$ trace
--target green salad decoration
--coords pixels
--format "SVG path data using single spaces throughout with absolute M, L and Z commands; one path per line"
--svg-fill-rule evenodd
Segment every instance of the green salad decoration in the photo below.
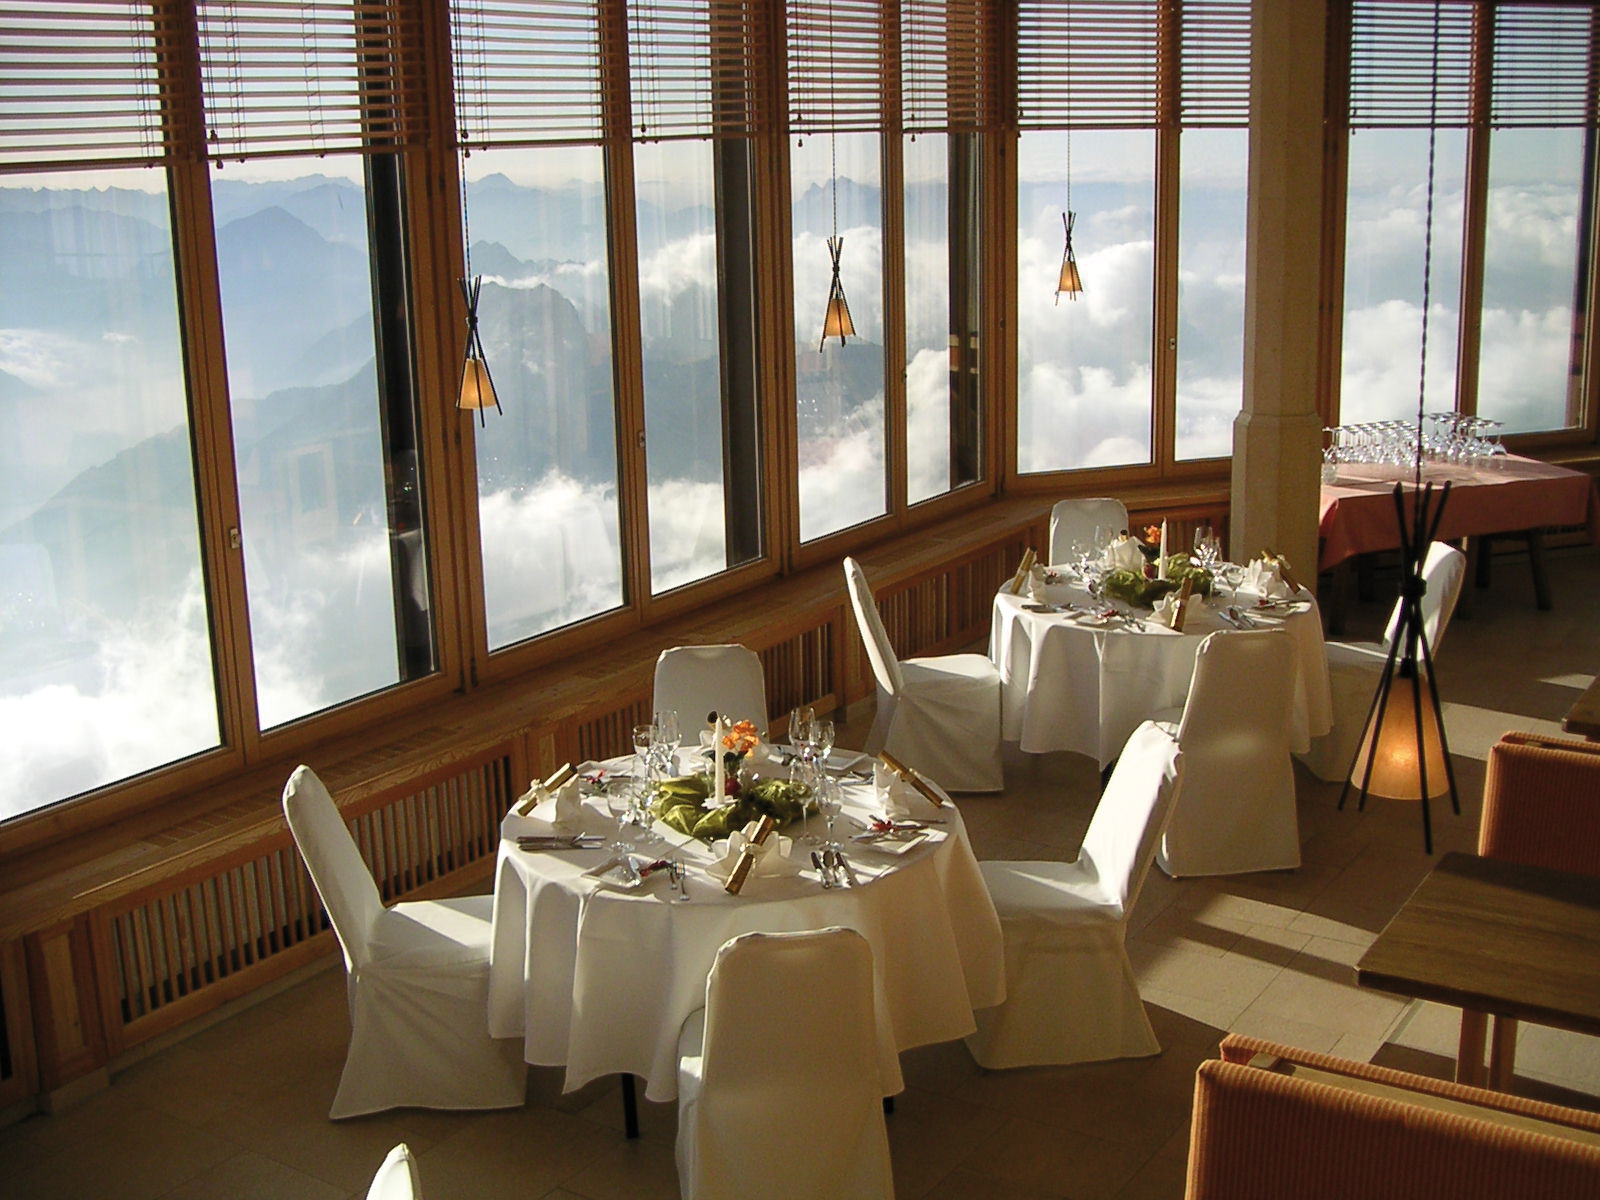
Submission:
M 742 787 L 737 797 L 720 807 L 707 809 L 704 802 L 710 797 L 712 781 L 709 775 L 698 774 L 668 779 L 659 784 L 652 808 L 655 816 L 674 830 L 696 838 L 709 839 L 726 838 L 731 832 L 770 814 L 779 828 L 803 817 L 810 791 L 806 785 L 779 779 L 761 779 Z
M 1180 589 L 1184 578 L 1191 579 L 1191 594 L 1210 595 L 1213 587 L 1213 579 L 1210 572 L 1192 562 L 1188 555 L 1179 553 L 1168 556 L 1168 577 L 1164 579 L 1149 579 L 1133 571 L 1121 569 L 1110 572 L 1101 583 L 1102 591 L 1108 597 L 1132 605 L 1152 608 L 1163 596 Z

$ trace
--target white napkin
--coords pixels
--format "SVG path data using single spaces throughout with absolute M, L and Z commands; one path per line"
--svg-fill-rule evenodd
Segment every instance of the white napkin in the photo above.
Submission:
M 1138 573 L 1142 573 L 1146 561 L 1137 540 L 1130 535 L 1123 535 L 1114 541 L 1104 552 L 1102 563 L 1109 570 L 1128 570 Z
M 1155 620 L 1169 627 L 1173 627 L 1180 609 L 1184 609 L 1195 600 L 1195 593 L 1191 593 L 1187 600 L 1181 600 L 1179 591 L 1175 590 L 1166 594 L 1155 602 L 1153 615 Z
M 754 847 L 756 857 L 748 878 L 797 875 L 803 868 L 788 857 L 793 844 L 791 840 L 774 832 L 762 843 Z M 758 826 L 758 822 L 750 822 L 741 830 L 734 830 L 726 842 L 719 842 L 716 847 L 721 853 L 720 857 L 705 868 L 709 873 L 722 880 L 728 879 L 746 847 L 750 842 Z
M 939 809 L 913 785 L 900 778 L 880 761 L 874 764 L 874 785 L 886 818 L 892 821 L 907 820 L 926 820 L 940 816 Z
M 1046 586 L 1047 582 L 1047 571 L 1045 566 L 1041 564 L 1035 564 L 1030 570 L 1026 584 L 1031 599 L 1038 604 L 1047 602 Z
M 1288 600 L 1294 595 L 1293 591 L 1283 579 L 1277 565 L 1262 558 L 1256 558 L 1251 561 L 1245 569 L 1239 588 L 1251 592 L 1267 600 Z
M 530 794 L 537 794 L 539 798 L 529 815 L 547 822 L 556 829 L 578 826 L 582 822 L 583 810 L 579 790 L 579 778 L 575 776 L 550 795 L 536 782 L 530 790 Z

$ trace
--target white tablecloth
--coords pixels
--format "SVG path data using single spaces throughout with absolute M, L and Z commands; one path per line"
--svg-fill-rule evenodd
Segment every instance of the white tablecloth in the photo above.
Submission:
M 677 1039 L 685 1017 L 704 1004 L 705 982 L 716 951 L 730 937 L 753 931 L 781 932 L 841 925 L 860 930 L 874 949 L 884 1080 L 899 1091 L 898 1051 L 964 1036 L 975 1029 L 972 1011 L 1004 1000 L 1004 963 L 999 923 L 956 808 L 947 807 L 943 836 L 898 855 L 848 844 L 849 815 L 866 816 L 874 803 L 872 785 L 851 779 L 846 782 L 846 814 L 836 825 L 862 886 L 823 891 L 802 844 L 791 855 L 808 863 L 800 876 L 751 878 L 740 896 L 728 896 L 719 881 L 696 868 L 716 858 L 705 846 L 657 824 L 667 841 L 641 847 L 641 854 L 680 855 L 689 865 L 690 902 L 670 903 L 671 884 L 662 870 L 632 892 L 606 886 L 582 872 L 611 856 L 611 850 L 530 854 L 502 838 L 496 877 L 488 1026 L 493 1037 L 521 1037 L 529 1064 L 566 1066 L 566 1091 L 608 1074 L 630 1073 L 645 1079 L 645 1097 L 658 1102 L 675 1099 Z M 611 835 L 616 827 L 591 798 L 585 805 L 584 829 Z M 510 817 L 502 833 L 532 831 L 526 820 Z M 822 818 L 812 816 L 813 833 L 823 832 Z
M 1001 590 L 994 601 L 989 654 L 1002 679 L 1002 736 L 1027 752 L 1071 751 L 1093 757 L 1103 766 L 1113 762 L 1137 725 L 1160 710 L 1181 706 L 1185 700 L 1199 643 L 1208 633 L 1231 628 L 1216 610 L 1194 601 L 1181 634 L 1146 617 L 1142 631 L 1122 627 L 1090 628 L 1069 614 L 1026 612 L 1030 597 Z M 1320 615 L 1314 599 L 1302 591 L 1300 602 L 1286 610 L 1251 612 L 1260 628 L 1281 627 L 1291 635 L 1297 667 L 1293 732 L 1295 750 L 1308 750 L 1311 738 L 1327 732 L 1332 724 L 1331 696 Z M 1085 591 L 1062 583 L 1047 588 L 1048 602 L 1093 604 Z M 1248 610 L 1256 599 L 1241 591 L 1236 602 Z

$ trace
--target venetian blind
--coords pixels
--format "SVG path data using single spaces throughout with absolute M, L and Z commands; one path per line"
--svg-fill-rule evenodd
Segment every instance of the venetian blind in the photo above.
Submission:
M 1495 126 L 1550 127 L 1593 126 L 1600 124 L 1600 22 L 1595 5 L 1520 5 L 1496 7 L 1494 22 L 1494 59 L 1491 71 L 1490 123 Z
M 994 127 L 987 97 L 991 92 L 994 64 L 989 22 L 984 20 L 980 0 L 902 0 L 900 10 L 901 29 L 902 125 L 907 132 L 971 132 Z
M 770 52 L 760 0 L 635 0 L 628 5 L 630 83 L 633 137 L 643 140 L 753 136 L 768 126 L 764 113 Z
M 594 0 L 452 0 L 451 15 L 458 143 L 466 148 L 602 141 L 609 126 L 606 93 L 602 84 L 599 4 Z
M 0 170 L 8 172 L 66 166 L 82 167 L 158 163 L 167 155 L 162 119 L 160 66 L 151 4 L 135 0 L 0 0 Z
M 1248 124 L 1250 53 L 1250 0 L 1022 0 L 1018 9 L 1018 124 L 1022 129 L 1244 126 Z
M 208 154 L 214 158 L 236 159 L 313 153 L 390 150 L 406 146 L 420 137 L 421 69 L 415 7 L 396 0 L 200 0 L 196 6 Z
M 1472 80 L 1472 10 L 1469 4 L 1438 5 L 1408 0 L 1356 0 L 1352 9 L 1351 26 L 1349 124 L 1354 128 L 1393 128 L 1467 125 L 1470 119 Z M 1437 91 L 1434 87 L 1436 27 L 1437 31 Z
M 878 130 L 883 128 L 887 88 L 898 87 L 898 78 L 886 70 L 885 33 L 882 6 L 877 0 L 792 0 L 787 9 L 789 119 L 792 134 L 832 131 Z

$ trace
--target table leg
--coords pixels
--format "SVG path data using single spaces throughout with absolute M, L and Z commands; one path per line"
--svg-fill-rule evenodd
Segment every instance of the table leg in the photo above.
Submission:
M 630 1074 L 624 1073 L 621 1077 L 622 1097 L 624 1114 L 625 1136 L 629 1139 L 637 1139 L 639 1135 L 639 1127 L 634 1077 Z
M 1483 1087 L 1486 1082 L 1484 1067 L 1484 1047 L 1488 1021 L 1487 1014 L 1463 1009 L 1458 1044 L 1458 1054 L 1455 1078 L 1456 1082 L 1471 1086 Z
M 1513 1091 L 1515 1053 L 1518 1028 L 1518 1022 L 1515 1018 L 1498 1016 L 1494 1018 L 1490 1050 L 1489 1087 L 1495 1091 L 1508 1092 Z
M 1542 542 L 1542 529 L 1529 529 L 1524 532 L 1529 554 L 1530 571 L 1533 580 L 1537 609 L 1547 611 L 1553 608 L 1548 581 L 1544 565 Z

